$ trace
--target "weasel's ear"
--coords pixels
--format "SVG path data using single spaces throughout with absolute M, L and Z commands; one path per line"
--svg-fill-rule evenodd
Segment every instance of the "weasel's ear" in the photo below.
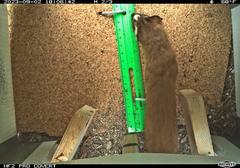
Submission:
M 154 16 L 150 16 L 149 19 L 150 20 L 157 23 L 161 23 L 163 19 L 159 16 L 157 15 L 152 15 Z

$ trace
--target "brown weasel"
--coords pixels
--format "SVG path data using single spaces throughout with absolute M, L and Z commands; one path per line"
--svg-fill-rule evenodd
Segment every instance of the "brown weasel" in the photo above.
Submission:
M 146 152 L 155 153 L 178 153 L 177 125 L 176 118 L 176 82 L 178 70 L 175 51 L 174 51 L 169 42 L 167 34 L 164 29 L 161 17 L 157 16 L 149 16 L 141 14 L 132 14 L 133 24 L 133 28 L 137 37 L 138 41 L 142 44 L 146 57 L 145 81 L 146 103 L 145 128 L 144 133 L 144 147 Z

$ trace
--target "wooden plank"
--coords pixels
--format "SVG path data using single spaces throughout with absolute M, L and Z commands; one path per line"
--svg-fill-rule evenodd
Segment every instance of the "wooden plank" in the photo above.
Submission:
M 14 100 L 12 82 L 11 60 L 10 49 L 9 37 L 8 20 L 7 9 L 7 5 L 0 4 L 0 143 L 1 143 L 7 140 L 16 135 L 17 131 L 16 130 L 16 122 L 15 115 Z
M 89 126 L 96 111 L 97 110 L 89 106 L 85 105 L 80 110 L 75 113 L 70 122 L 64 134 L 58 147 L 57 148 L 56 152 L 55 152 L 51 161 L 52 163 L 55 162 L 65 161 L 72 160 L 73 157 L 86 132 L 88 127 Z
M 208 124 L 204 102 L 202 96 L 198 94 L 198 93 L 191 89 L 185 89 L 180 91 L 180 100 L 182 104 L 187 128 L 188 136 L 190 143 L 192 154 L 196 154 L 214 156 L 214 154 L 212 142 Z
M 128 134 L 124 136 L 122 144 L 123 144 L 123 148 L 122 152 L 123 154 L 128 153 L 138 153 L 139 151 L 138 145 L 138 141 L 137 134 Z
M 50 152 L 52 148 L 54 148 L 56 144 L 56 141 L 49 141 L 45 142 L 42 142 L 39 147 L 32 152 L 24 161 L 23 164 L 40 164 L 49 163 L 52 157 L 52 156 L 49 155 Z

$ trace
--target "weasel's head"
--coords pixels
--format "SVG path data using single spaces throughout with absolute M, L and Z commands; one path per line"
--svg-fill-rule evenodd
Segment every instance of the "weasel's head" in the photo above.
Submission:
M 153 36 L 154 30 L 155 32 L 156 28 L 160 28 L 162 24 L 162 19 L 161 17 L 156 15 L 152 16 L 148 16 L 144 14 L 134 13 L 132 15 L 132 19 L 133 31 L 134 31 L 137 38 L 140 43 L 142 43 L 145 39 L 146 38 L 152 34 Z

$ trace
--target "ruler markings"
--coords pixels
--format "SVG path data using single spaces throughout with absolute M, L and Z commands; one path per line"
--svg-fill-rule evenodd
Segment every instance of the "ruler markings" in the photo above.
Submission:
M 114 15 L 114 20 L 118 49 L 119 58 L 121 73 L 124 101 L 126 110 L 127 124 L 128 128 L 128 132 L 142 132 L 144 128 L 144 120 L 145 106 L 144 102 L 135 99 L 132 95 L 132 91 L 130 78 L 129 71 L 130 67 L 133 71 L 134 83 L 135 92 L 136 92 L 135 96 L 139 98 L 144 98 L 144 90 L 142 78 L 141 64 L 140 63 L 138 45 L 134 33 L 132 29 L 131 15 L 134 11 L 134 4 L 121 5 L 113 4 L 113 11 L 122 10 L 126 11 L 126 15 Z

